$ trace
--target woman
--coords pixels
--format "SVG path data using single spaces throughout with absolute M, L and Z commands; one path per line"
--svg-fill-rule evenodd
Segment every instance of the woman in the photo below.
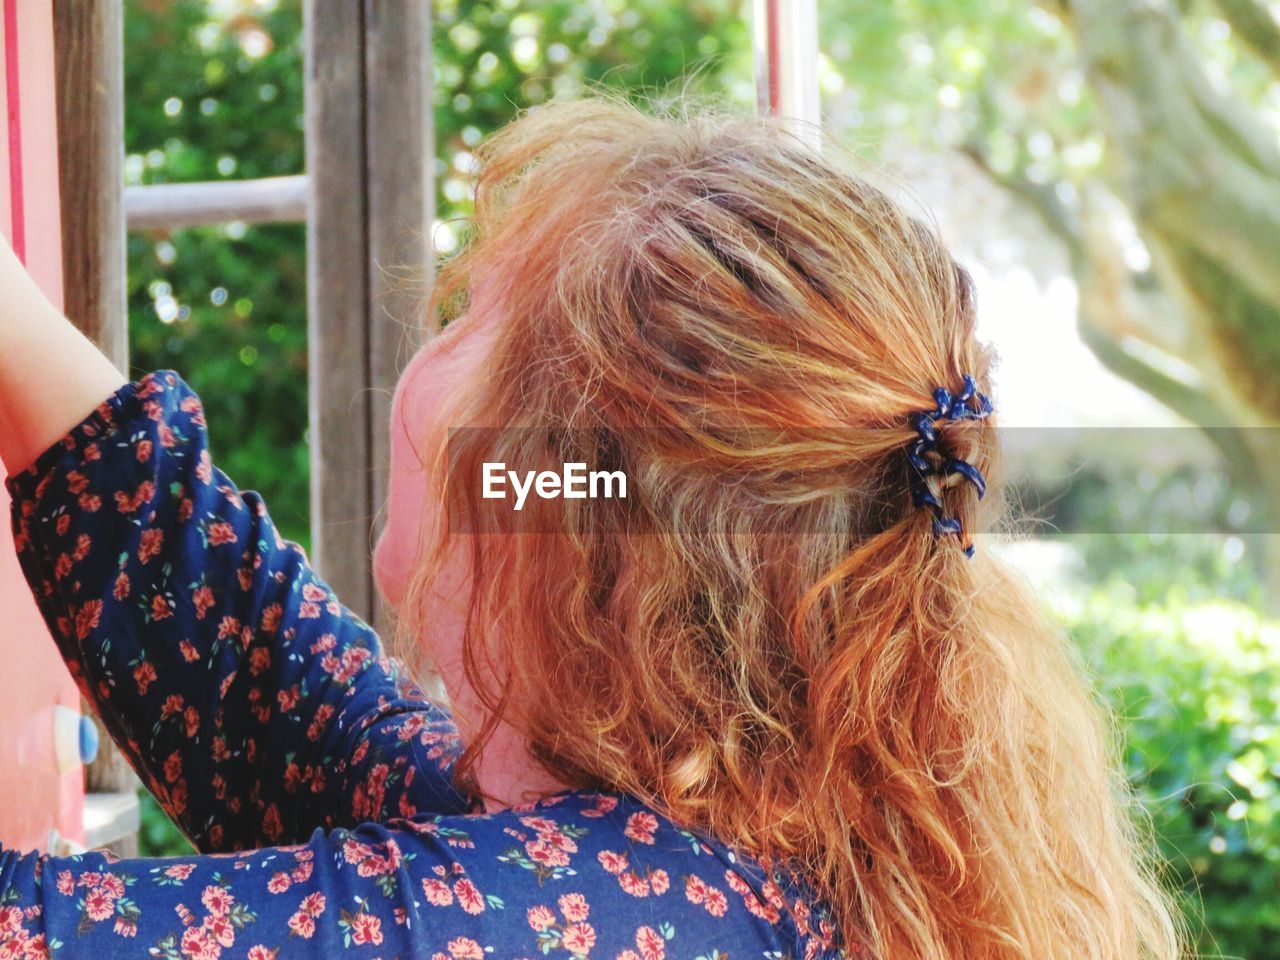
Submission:
M 473 236 L 437 277 L 430 314 L 455 319 L 414 358 L 395 394 L 389 524 L 375 557 L 380 588 L 397 610 L 405 654 L 439 670 L 455 713 L 434 706 L 272 526 L 260 497 L 237 489 L 209 460 L 199 400 L 175 373 L 160 370 L 129 384 L 38 295 L 6 251 L 0 324 L 0 456 L 12 469 L 16 545 L 67 664 L 144 781 L 204 855 L 156 861 L 3 854 L 0 930 L 33 953 L 218 957 L 364 955 L 646 957 L 1175 958 L 1180 931 L 1131 813 L 1106 720 L 1026 586 L 973 538 L 997 457 L 987 351 L 975 341 L 971 282 L 932 232 L 877 190 L 769 121 L 696 110 L 661 117 L 603 97 L 543 105 L 483 145 Z M 541 465 L 585 459 L 634 479 L 627 499 L 532 503 L 528 517 L 479 492 L 482 464 Z

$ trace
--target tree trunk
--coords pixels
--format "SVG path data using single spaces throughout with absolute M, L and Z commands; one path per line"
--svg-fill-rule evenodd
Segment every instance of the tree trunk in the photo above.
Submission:
M 1216 90 L 1184 36 L 1176 7 L 1168 0 L 1066 0 L 1089 81 L 1100 103 L 1110 154 L 1118 159 L 1117 187 L 1150 253 L 1167 301 L 1149 316 L 1147 333 L 1158 342 L 1165 328 L 1185 323 L 1186 338 L 1171 351 L 1199 374 L 1182 396 L 1158 383 L 1152 393 L 1202 426 L 1246 428 L 1238 431 L 1210 431 L 1266 516 L 1266 555 L 1267 603 L 1280 610 L 1280 454 L 1271 429 L 1280 426 L 1280 182 L 1280 149 L 1273 131 L 1241 103 Z M 1082 284 L 1082 332 L 1105 364 L 1140 386 L 1149 387 L 1143 366 L 1129 364 L 1105 328 L 1090 339 L 1086 315 L 1087 283 L 1106 268 L 1083 241 L 1072 257 Z M 1218 0 L 1233 23 L 1257 17 L 1260 9 L 1248 0 Z M 1259 35 L 1264 61 L 1274 67 L 1280 34 Z

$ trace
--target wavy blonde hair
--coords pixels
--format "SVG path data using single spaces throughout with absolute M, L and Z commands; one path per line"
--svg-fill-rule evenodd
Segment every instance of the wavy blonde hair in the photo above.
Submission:
M 555 533 L 466 537 L 473 586 L 464 641 L 467 674 L 491 715 L 459 767 L 463 778 L 501 717 L 527 736 L 535 756 L 561 783 L 625 792 L 772 863 L 796 867 L 829 905 L 845 944 L 886 960 L 1176 958 L 1184 934 L 1118 762 L 1119 738 L 1061 636 L 1022 580 L 987 549 L 966 559 L 963 540 L 934 535 L 930 510 L 912 506 L 906 461 L 911 413 L 933 407 L 932 390 L 971 373 L 988 390 L 991 354 L 976 341 L 973 286 L 933 230 L 866 180 L 807 144 L 786 124 L 687 99 L 646 109 L 609 94 L 550 102 L 526 113 L 481 144 L 475 211 L 463 250 L 442 264 L 431 296 L 433 318 L 455 311 L 482 272 L 501 306 L 501 327 L 487 378 L 466 395 L 455 422 L 575 428 L 599 456 L 643 480 L 643 496 L 583 510 Z M 565 453 L 545 430 L 460 434 L 436 454 L 441 475 L 477 477 L 480 461 L 557 462 Z M 995 477 L 999 452 L 992 421 L 944 421 L 941 446 Z M 425 636 L 424 599 L 447 551 L 441 540 L 414 576 L 397 637 Z M 970 482 L 936 487 L 935 491 L 968 532 L 989 521 Z M 446 489 L 451 516 L 484 527 L 474 482 Z

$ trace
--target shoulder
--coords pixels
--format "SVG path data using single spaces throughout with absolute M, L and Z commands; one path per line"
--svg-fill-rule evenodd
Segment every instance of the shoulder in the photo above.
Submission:
M 637 960 L 730 956 L 819 956 L 808 935 L 812 906 L 799 889 L 767 873 L 756 860 L 707 835 L 682 826 L 636 800 L 621 794 L 570 792 L 499 813 L 407 818 L 389 821 L 382 827 L 366 824 L 350 835 L 355 845 L 370 843 L 378 858 L 379 831 L 413 837 L 411 844 L 425 854 L 415 870 L 427 911 L 461 911 L 475 916 L 501 911 L 504 931 L 522 931 L 532 952 L 606 956 Z M 360 845 L 350 851 L 356 859 L 367 854 Z
M 98 945 L 120 947 L 115 936 L 155 945 L 154 954 L 214 957 L 236 941 L 253 958 L 326 956 L 365 945 L 382 947 L 382 954 L 460 960 L 543 957 L 620 960 L 719 960 L 750 956 L 770 960 L 815 960 L 840 956 L 811 931 L 814 914 L 785 887 L 766 878 L 758 864 L 622 795 L 573 793 L 550 798 L 528 808 L 487 815 L 419 815 L 327 831 L 317 828 L 307 843 L 188 858 L 115 861 L 95 852 L 49 861 L 47 871 L 55 880 L 44 912 L 45 932 L 64 940 L 96 934 Z M 34 900 L 36 884 L 19 878 L 19 887 Z

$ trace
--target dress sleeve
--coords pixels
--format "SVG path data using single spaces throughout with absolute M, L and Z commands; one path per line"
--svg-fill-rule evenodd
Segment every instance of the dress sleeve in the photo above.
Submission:
M 409 814 L 466 812 L 473 803 L 452 785 L 451 766 L 460 749 L 452 720 L 408 679 L 399 663 L 383 654 L 377 634 L 340 602 L 311 569 L 302 548 L 279 537 L 260 495 L 239 489 L 210 459 L 201 401 L 176 372 L 159 370 L 120 388 L 26 470 L 8 478 L 15 543 L 21 566 L 54 639 L 81 691 L 164 809 L 201 851 L 230 850 L 303 840 L 315 829 Z
M 0 955 L 20 957 L 150 957 L 168 960 L 413 957 L 435 960 L 500 960 L 532 957 L 685 960 L 736 957 L 833 958 L 831 923 L 754 864 L 617 796 L 575 794 L 526 810 L 483 816 L 425 817 L 316 832 L 303 844 L 193 857 L 116 860 L 97 851 L 67 858 L 0 851 Z

